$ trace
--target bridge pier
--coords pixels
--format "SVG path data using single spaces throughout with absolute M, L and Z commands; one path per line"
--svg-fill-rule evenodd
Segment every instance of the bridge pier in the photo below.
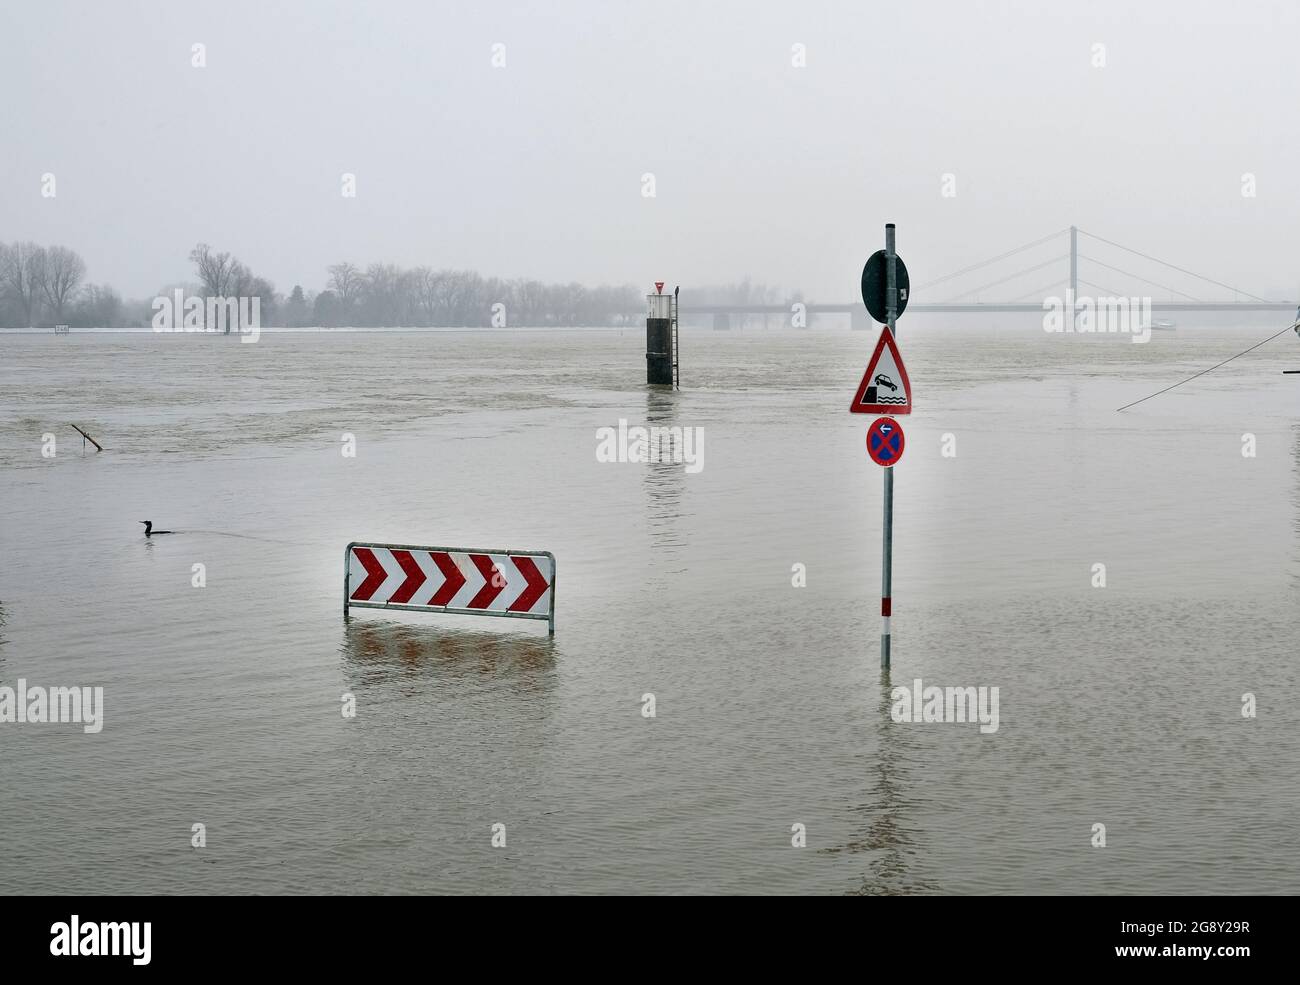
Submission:
M 713 330 L 730 330 L 731 326 L 730 319 L 730 314 L 727 312 L 715 312 L 713 316 Z

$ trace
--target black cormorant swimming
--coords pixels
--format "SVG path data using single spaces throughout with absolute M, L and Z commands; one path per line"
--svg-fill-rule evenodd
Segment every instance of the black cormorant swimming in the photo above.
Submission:
M 173 532 L 169 530 L 152 530 L 152 521 L 148 520 L 143 521 L 137 521 L 145 524 L 145 533 L 146 539 L 155 535 L 172 534 Z

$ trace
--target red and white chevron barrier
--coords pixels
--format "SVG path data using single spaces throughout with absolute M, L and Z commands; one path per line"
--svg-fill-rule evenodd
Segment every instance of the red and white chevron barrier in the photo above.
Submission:
M 344 616 L 350 607 L 435 611 L 548 620 L 549 632 L 554 634 L 555 559 L 551 553 L 427 547 L 354 542 L 348 545 L 345 557 Z

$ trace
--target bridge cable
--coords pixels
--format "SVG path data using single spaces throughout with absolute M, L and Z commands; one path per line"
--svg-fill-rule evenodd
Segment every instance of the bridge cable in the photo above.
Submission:
M 1023 269 L 1011 275 L 963 292 L 940 303 L 946 304 L 993 286 L 1001 284 L 1055 263 L 1059 262 L 1068 258 L 1068 254 L 1062 254 L 1037 265 Z
M 1161 284 L 1130 271 L 1115 267 L 1094 258 L 1079 253 L 1079 258 L 1084 259 L 1116 272 L 1121 273 L 1162 289 L 1189 299 L 1197 303 L 1203 303 L 1200 299 L 1166 285 Z
M 1063 229 L 990 259 L 961 269 L 913 289 L 913 291 L 929 288 L 962 275 L 1042 244 L 1068 231 Z
M 1079 232 L 1089 237 L 1178 271 L 1227 289 L 1262 303 L 1275 303 L 1268 300 L 1249 293 L 1233 286 L 1219 282 L 1194 272 L 1124 246 L 1079 228 Z
M 1063 286 L 1058 282 L 1027 293 L 1013 299 L 1006 303 L 1011 304 L 1019 303 L 1030 297 L 1047 297 L 1046 292 L 1055 288 L 1059 289 Z M 1088 281 L 1083 278 L 1078 278 L 1078 283 L 1090 287 L 1099 292 L 1101 296 L 1116 296 L 1118 292 L 1113 291 L 1101 285 Z
M 1122 411 L 1167 392 L 1175 388 L 1200 377 L 1240 357 L 1296 328 L 1294 324 L 1288 326 L 1276 334 L 1225 360 L 1184 380 L 1174 384 L 1148 396 L 1120 407 L 1117 411 Z
M 1112 296 L 1116 296 L 1117 292 L 1112 291 L 1105 287 L 1083 279 L 1084 278 L 1078 278 L 1078 283 L 1091 287 L 1105 295 Z
M 1046 292 L 1055 289 L 1062 289 L 1062 284 L 1058 281 L 1042 288 L 1029 292 L 1011 300 L 1006 304 L 1015 304 L 1031 297 L 1046 298 Z

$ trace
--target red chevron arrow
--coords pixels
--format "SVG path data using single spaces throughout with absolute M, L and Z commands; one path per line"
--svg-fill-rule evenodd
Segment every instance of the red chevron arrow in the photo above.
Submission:
M 523 575 L 527 581 L 527 586 L 506 611 L 519 612 L 527 612 L 539 600 L 548 587 L 548 583 L 539 570 L 535 562 L 530 557 L 516 556 L 512 559 L 516 567 Z
M 430 552 L 431 556 L 444 577 L 444 583 L 427 604 L 431 606 L 445 606 L 449 604 L 459 590 L 466 582 L 465 577 L 448 553 L 442 552 Z
M 391 603 L 404 604 L 408 602 L 422 584 L 427 580 L 427 576 L 408 550 L 393 550 L 392 553 L 406 575 L 406 579 L 397 589 L 389 600 Z
M 369 600 L 374 593 L 384 582 L 388 576 L 386 569 L 380 563 L 371 550 L 361 547 L 357 547 L 352 550 L 367 572 L 367 577 L 356 589 L 351 596 L 351 600 L 362 601 Z
M 489 556 L 480 554 L 470 554 L 469 557 L 485 580 L 485 584 L 468 604 L 467 608 L 486 608 L 501 592 L 505 586 L 505 578 L 500 579 L 501 584 L 495 584 L 497 571 Z

